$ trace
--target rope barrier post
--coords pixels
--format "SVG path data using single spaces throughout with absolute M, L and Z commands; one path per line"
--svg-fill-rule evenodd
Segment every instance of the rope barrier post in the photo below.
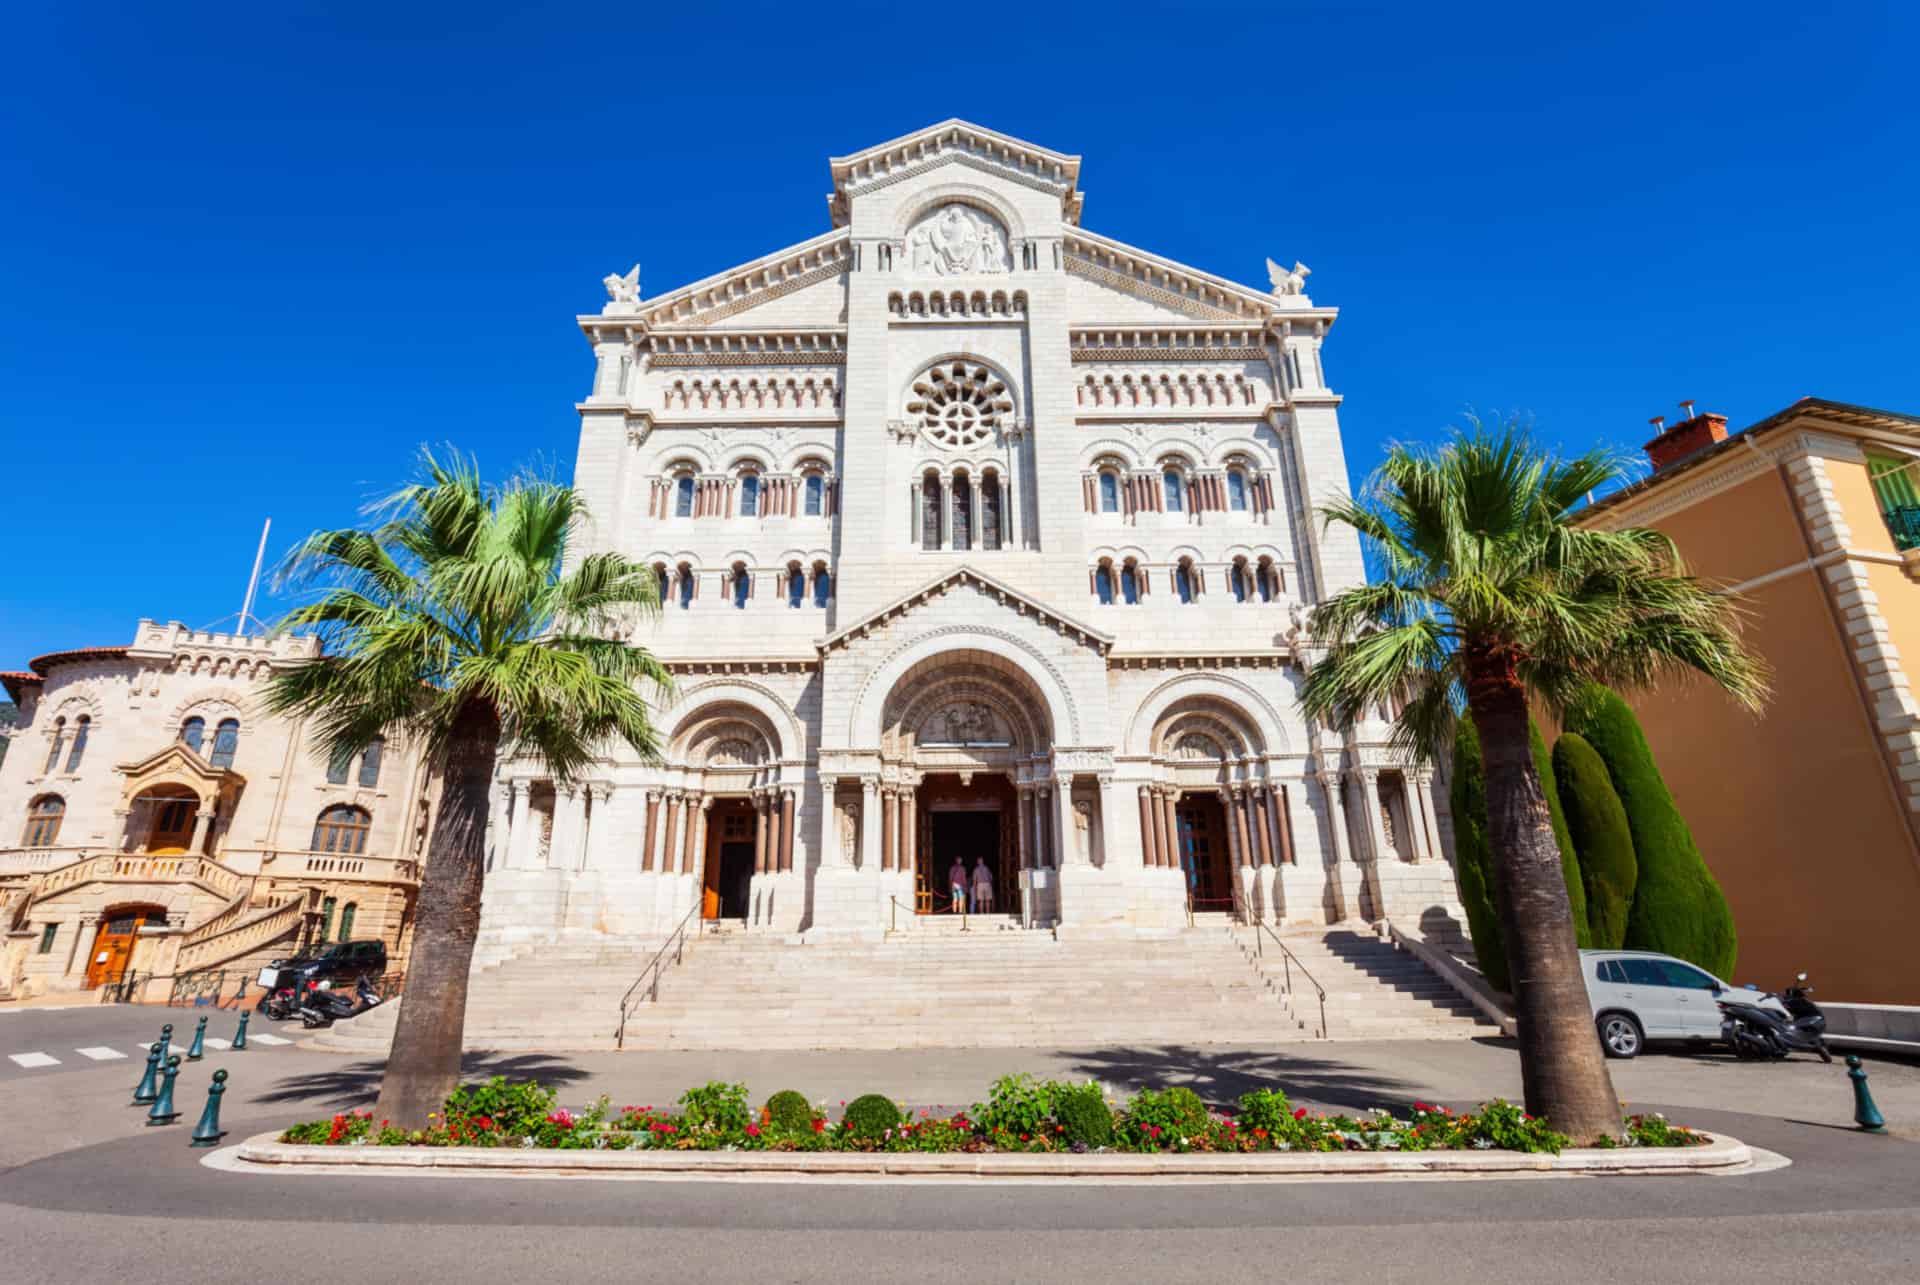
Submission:
M 160 1093 L 150 1108 L 147 1119 L 148 1126 L 169 1125 L 178 1119 L 179 1113 L 174 1107 L 175 1084 L 181 1059 L 177 1054 L 168 1057 Z
M 213 1073 L 206 1104 L 191 1137 L 190 1146 L 197 1148 L 216 1146 L 226 1132 L 220 1126 L 220 1100 L 225 1091 L 228 1072 L 223 1068 Z
M 160 1057 L 161 1045 L 156 1041 L 150 1046 L 145 1070 L 134 1092 L 132 1105 L 149 1105 L 157 1099 L 156 1076 Z
M 190 1062 L 196 1062 L 202 1059 L 204 1055 L 203 1048 L 204 1038 L 208 1017 L 203 1015 L 198 1020 L 193 1039 L 185 1059 Z
M 231 1052 L 246 1051 L 246 1035 L 250 1012 L 242 1010 L 239 1016 L 239 1021 L 236 1035 L 231 1045 Z

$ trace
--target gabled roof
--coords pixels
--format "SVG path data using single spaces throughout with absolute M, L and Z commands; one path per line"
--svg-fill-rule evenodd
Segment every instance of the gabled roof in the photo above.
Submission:
M 952 118 L 846 156 L 829 158 L 834 190 L 828 201 L 835 227 L 847 224 L 849 199 L 855 191 L 890 184 L 941 164 L 960 162 L 999 173 L 1025 184 L 1058 195 L 1064 219 L 1071 224 L 1078 224 L 1083 197 L 1077 190 L 1080 157 L 1053 151 L 956 118 Z
M 897 616 L 903 615 L 927 600 L 941 595 L 956 584 L 971 583 L 1021 614 L 1030 613 L 1057 630 L 1093 645 L 1104 655 L 1111 649 L 1115 637 L 1098 630 L 968 565 L 964 565 L 937 577 L 886 606 L 834 632 L 817 644 L 818 653 L 824 656 Z
M 176 740 L 160 750 L 141 759 L 115 765 L 115 771 L 126 777 L 129 783 L 145 780 L 149 782 L 160 776 L 184 777 L 210 786 L 224 788 L 244 785 L 246 778 L 232 769 L 215 767 L 184 743 Z

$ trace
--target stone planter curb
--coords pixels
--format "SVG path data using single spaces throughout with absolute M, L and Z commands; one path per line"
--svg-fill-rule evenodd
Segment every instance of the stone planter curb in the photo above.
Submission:
M 1749 1165 L 1755 1157 L 1745 1143 L 1719 1135 L 1709 1145 L 1687 1148 L 1570 1149 L 1559 1156 L 1495 1151 L 1372 1152 L 1151 1155 L 1123 1154 L 939 1154 L 572 1150 L 315 1146 L 279 1143 L 274 1132 L 248 1138 L 235 1149 L 236 1169 L 434 1175 L 473 1174 L 477 1176 L 737 1178 L 746 1177 L 940 1179 L 967 1178 L 1035 1180 L 1170 1179 L 1383 1178 L 1446 1175 L 1504 1177 L 1713 1173 Z

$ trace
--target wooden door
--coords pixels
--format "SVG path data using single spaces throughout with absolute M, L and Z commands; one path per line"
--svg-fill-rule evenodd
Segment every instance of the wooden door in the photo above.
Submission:
M 125 972 L 132 953 L 139 926 L 146 921 L 142 914 L 118 914 L 100 925 L 89 961 L 85 985 L 89 989 L 118 981 Z
M 155 855 L 172 855 L 185 853 L 191 841 L 196 819 L 196 799 L 168 798 L 155 801 L 152 822 L 146 852 Z

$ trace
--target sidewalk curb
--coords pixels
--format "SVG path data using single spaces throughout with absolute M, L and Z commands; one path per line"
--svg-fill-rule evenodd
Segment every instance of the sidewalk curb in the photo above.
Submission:
M 442 1176 L 463 1172 L 499 1176 L 583 1177 L 671 1176 L 683 1179 L 759 1177 L 843 1179 L 852 1177 L 914 1179 L 995 1178 L 1024 1180 L 1353 1178 L 1418 1178 L 1439 1175 L 1498 1177 L 1714 1174 L 1754 1163 L 1748 1145 L 1721 1135 L 1708 1145 L 1686 1148 L 1570 1149 L 1559 1156 L 1493 1151 L 1368 1152 L 1151 1155 L 1123 1154 L 966 1154 L 543 1150 L 521 1149 L 350 1147 L 283 1144 L 271 1132 L 250 1137 L 236 1148 L 234 1170 L 267 1172 L 305 1169 L 337 1173 Z

